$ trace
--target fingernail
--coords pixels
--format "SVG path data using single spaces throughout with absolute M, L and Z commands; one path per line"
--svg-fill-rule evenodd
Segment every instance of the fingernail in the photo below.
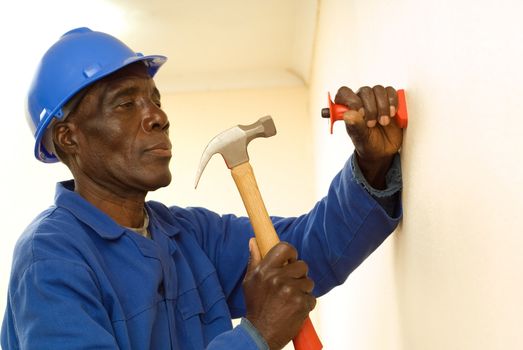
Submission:
M 395 106 L 390 106 L 390 113 L 391 117 L 394 117 L 396 113 L 396 109 Z
M 380 117 L 380 124 L 383 126 L 385 126 L 389 124 L 390 122 L 390 118 L 387 116 L 385 115 Z
M 374 127 L 376 124 L 376 120 L 370 120 L 368 121 L 367 122 L 367 126 L 370 128 Z

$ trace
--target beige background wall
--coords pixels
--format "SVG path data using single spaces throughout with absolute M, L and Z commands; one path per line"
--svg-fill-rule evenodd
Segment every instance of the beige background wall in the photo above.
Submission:
M 253 140 L 249 145 L 249 155 L 267 207 L 273 215 L 296 215 L 312 207 L 314 198 L 313 183 L 314 174 L 311 131 L 312 122 L 308 117 L 308 99 L 307 90 L 303 87 L 290 87 L 290 88 L 233 90 L 167 94 L 163 95 L 163 106 L 169 113 L 172 124 L 171 136 L 173 143 L 174 154 L 172 162 L 173 182 L 169 189 L 150 194 L 150 198 L 182 206 L 204 206 L 221 213 L 233 212 L 241 214 L 246 213 L 229 171 L 226 166 L 221 155 L 217 154 L 210 160 L 201 179 L 197 190 L 194 189 L 195 176 L 202 152 L 209 141 L 221 131 L 238 124 L 249 124 L 266 115 L 271 115 L 276 125 L 277 133 L 274 137 L 266 139 L 262 138 Z
M 410 120 L 402 151 L 404 186 L 404 220 L 394 236 L 349 279 L 347 284 L 322 301 L 321 320 L 327 349 L 435 349 L 523 349 L 521 326 L 523 283 L 523 226 L 520 219 L 523 210 L 522 119 L 523 38 L 522 3 L 514 0 L 488 1 L 427 0 L 365 1 L 323 0 L 320 5 L 311 93 L 311 111 L 316 112 L 324 103 L 326 90 L 334 91 L 341 83 L 356 87 L 366 84 L 389 84 L 407 89 Z M 349 147 L 340 128 L 333 141 L 324 131 L 316 132 L 318 154 L 326 154 L 329 147 Z M 343 157 L 318 158 L 319 188 L 322 188 Z M 315 118 L 315 131 L 320 122 Z

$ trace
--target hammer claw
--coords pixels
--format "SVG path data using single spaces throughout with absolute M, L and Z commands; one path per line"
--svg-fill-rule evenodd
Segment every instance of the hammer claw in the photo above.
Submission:
M 213 138 L 209 143 L 202 154 L 195 181 L 195 189 L 197 186 L 201 176 L 208 162 L 215 153 L 220 153 L 223 157 L 228 168 L 231 169 L 238 165 L 249 161 L 247 150 L 248 143 L 253 139 L 259 137 L 270 137 L 276 134 L 276 129 L 273 121 L 270 116 L 264 116 L 254 123 L 249 125 L 238 125 L 222 132 Z

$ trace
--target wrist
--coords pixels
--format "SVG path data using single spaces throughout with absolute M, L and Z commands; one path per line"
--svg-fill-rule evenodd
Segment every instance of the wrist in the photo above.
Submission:
M 258 329 L 246 318 L 242 318 L 241 321 L 240 326 L 243 327 L 246 332 L 247 332 L 257 345 L 258 349 L 263 350 L 268 350 L 270 349 L 268 344 L 266 340 Z
M 367 159 L 360 156 L 358 152 L 355 152 L 356 156 L 356 160 L 360 169 L 362 173 L 369 185 L 378 190 L 386 189 L 387 185 L 386 180 L 386 176 L 392 164 L 394 157 L 394 155 L 373 159 Z

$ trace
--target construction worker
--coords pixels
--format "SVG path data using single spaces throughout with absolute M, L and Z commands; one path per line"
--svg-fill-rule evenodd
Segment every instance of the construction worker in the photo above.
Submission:
M 356 150 L 332 182 L 328 193 L 308 214 L 295 218 L 272 217 L 274 225 L 283 243 L 276 245 L 262 260 L 248 218 L 217 214 L 203 208 L 182 208 L 145 200 L 147 193 L 168 185 L 171 180 L 169 165 L 171 154 L 168 119 L 161 107 L 161 97 L 152 78 L 167 59 L 162 56 L 142 56 L 111 35 L 78 27 L 63 35 L 43 56 L 28 95 L 28 119 L 35 137 L 35 157 L 45 163 L 61 161 L 70 169 L 74 180 L 57 183 L 55 204 L 35 218 L 20 237 L 15 249 L 9 286 L 8 301 L 1 332 L 2 349 L 280 349 L 295 336 L 319 297 L 346 280 L 347 276 L 395 230 L 401 215 L 401 172 L 398 153 L 402 143 L 402 131 L 394 121 L 397 102 L 396 90 L 380 86 L 360 88 L 357 94 L 345 87 L 339 89 L 334 102 L 349 106 L 353 111 L 346 114 L 345 123 Z M 232 318 L 243 318 L 238 326 L 232 327 Z

